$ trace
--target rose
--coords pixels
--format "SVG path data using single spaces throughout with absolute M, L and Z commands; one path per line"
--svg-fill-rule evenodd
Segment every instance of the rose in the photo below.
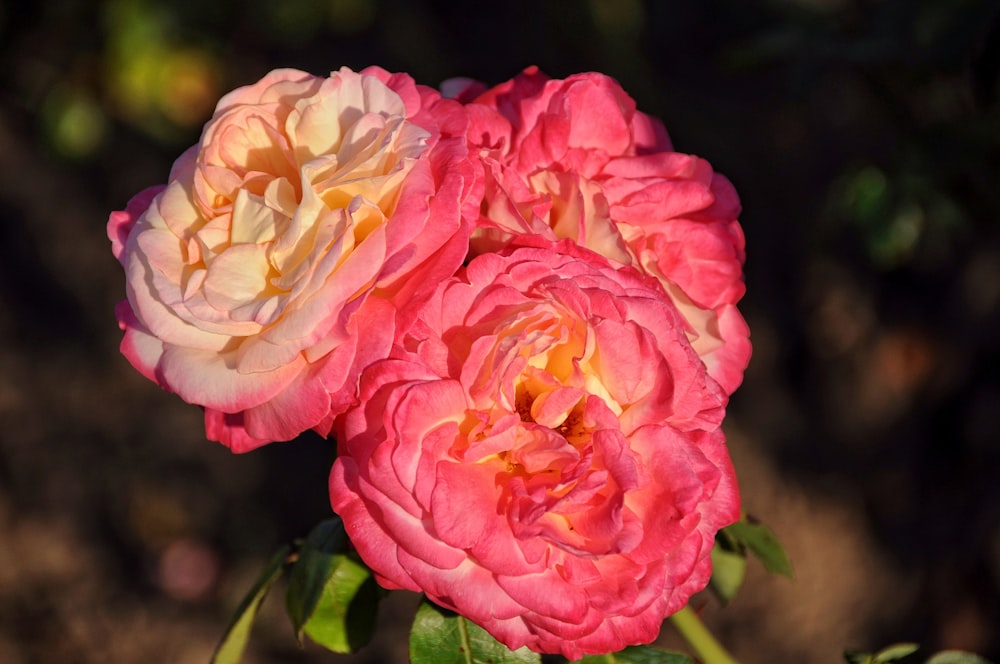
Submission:
M 114 253 L 125 269 L 127 298 L 118 308 L 124 355 L 143 375 L 205 409 L 207 435 L 240 452 L 314 428 L 326 435 L 334 416 L 354 400 L 357 375 L 366 363 L 386 355 L 396 334 L 404 332 L 435 283 L 453 274 L 467 253 L 468 231 L 460 213 L 472 185 L 465 159 L 464 116 L 461 106 L 408 79 L 373 67 L 358 74 L 345 68 L 324 78 L 289 69 L 275 70 L 253 85 L 237 89 L 221 99 L 200 140 L 174 163 L 167 185 L 138 194 L 124 211 L 111 214 L 107 228 Z
M 715 531 L 737 519 L 740 498 L 720 427 L 725 396 L 687 342 L 684 323 L 674 306 L 653 281 L 628 268 L 614 268 L 603 258 L 566 241 L 557 246 L 520 248 L 480 256 L 436 291 L 418 321 L 390 358 L 371 364 L 361 376 L 361 402 L 337 421 L 338 454 L 330 479 L 331 501 L 358 551 L 383 586 L 425 592 L 430 599 L 476 622 L 509 647 L 561 653 L 570 659 L 654 640 L 664 617 L 679 609 L 707 583 Z
M 515 78 L 489 90 L 468 80 L 449 81 L 443 89 L 468 104 L 470 149 L 480 154 L 486 177 L 482 212 L 471 242 L 476 253 L 493 250 L 524 234 L 536 234 L 550 239 L 569 238 L 622 264 L 632 265 L 657 278 L 686 318 L 691 344 L 728 395 L 738 387 L 750 356 L 749 330 L 735 305 L 743 295 L 744 236 L 737 220 L 741 206 L 732 184 L 701 158 L 675 152 L 661 122 L 636 110 L 635 103 L 612 78 L 596 73 L 577 74 L 564 80 L 551 80 L 533 66 Z

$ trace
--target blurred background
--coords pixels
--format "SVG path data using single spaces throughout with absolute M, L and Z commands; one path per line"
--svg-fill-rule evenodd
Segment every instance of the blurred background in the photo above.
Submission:
M 593 69 L 616 77 L 644 111 L 664 119 L 678 150 L 703 156 L 734 182 L 743 199 L 748 252 L 744 312 L 752 330 L 755 352 L 744 383 L 731 402 L 727 430 L 748 511 L 771 525 L 790 553 L 796 578 L 771 577 L 753 562 L 743 592 L 724 610 L 707 594 L 693 600 L 715 632 L 742 662 L 840 662 L 843 648 L 872 650 L 907 639 L 935 649 L 963 647 L 1000 660 L 1000 99 L 1000 2 L 976 0 L 707 0 L 701 3 L 629 0 L 470 2 L 383 0 L 50 0 L 34 3 L 2 1 L 0 14 L 0 663 L 207 662 L 234 609 L 273 550 L 331 514 L 325 492 L 331 447 L 314 435 L 240 456 L 204 439 L 200 412 L 141 378 L 120 355 L 113 306 L 123 295 L 123 276 L 105 237 L 105 219 L 141 189 L 165 181 L 172 160 L 194 142 L 221 94 L 284 65 L 314 72 L 377 64 L 432 86 L 458 75 L 498 84 L 533 63 L 555 78 Z M 403 662 L 415 595 L 399 594 L 384 604 L 376 640 L 352 659 L 296 644 L 277 588 L 265 603 L 246 663 Z M 660 643 L 680 646 L 667 626 Z

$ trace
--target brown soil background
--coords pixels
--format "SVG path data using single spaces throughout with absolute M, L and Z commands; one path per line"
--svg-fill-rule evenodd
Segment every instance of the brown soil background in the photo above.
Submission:
M 744 201 L 748 293 L 741 306 L 752 328 L 755 353 L 744 384 L 731 403 L 727 430 L 748 510 L 772 526 L 792 556 L 795 579 L 772 577 L 752 563 L 745 589 L 727 609 L 705 594 L 694 600 L 718 636 L 742 662 L 838 662 L 843 648 L 873 649 L 908 639 L 933 649 L 962 648 L 1000 659 L 1000 386 L 997 381 L 1000 296 L 1000 77 L 1000 29 L 997 2 L 663 2 L 511 3 L 485 11 L 468 2 L 288 3 L 289 15 L 269 15 L 268 3 L 133 2 L 0 2 L 0 663 L 207 662 L 233 610 L 272 551 L 330 514 L 325 488 L 332 446 L 312 435 L 237 457 L 203 438 L 200 413 L 141 378 L 118 353 L 113 307 L 123 293 L 123 278 L 104 234 L 106 215 L 140 189 L 164 180 L 171 160 L 195 140 L 209 106 L 171 123 L 125 111 L 113 93 L 113 11 L 138 7 L 158 18 L 174 47 L 196 45 L 210 55 L 212 98 L 279 65 L 314 71 L 379 64 L 430 85 L 459 74 L 499 83 L 533 62 L 557 78 L 590 68 L 616 76 L 644 110 L 664 119 L 679 150 L 703 155 L 734 181 Z M 297 645 L 284 615 L 280 587 L 265 603 L 246 663 L 405 661 L 405 635 L 416 597 L 402 593 L 385 603 L 374 642 L 352 658 Z M 100 141 L 69 156 L 53 128 L 54 95 L 66 89 L 90 95 L 103 119 Z M 667 626 L 661 643 L 682 647 Z

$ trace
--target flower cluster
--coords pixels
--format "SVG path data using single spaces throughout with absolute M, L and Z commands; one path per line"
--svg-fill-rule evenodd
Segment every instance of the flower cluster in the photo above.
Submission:
M 553 81 L 533 67 L 494 89 L 466 79 L 445 82 L 443 93 L 374 67 L 356 73 L 345 68 L 324 77 L 283 69 L 223 97 L 197 144 L 177 159 L 166 184 L 140 193 L 107 223 L 112 249 L 126 271 L 127 297 L 118 308 L 123 354 L 145 376 L 204 410 L 207 436 L 241 452 L 312 429 L 338 442 L 329 495 L 355 547 L 384 587 L 412 589 L 478 623 L 507 646 L 578 657 L 654 640 L 662 621 L 707 584 L 714 533 L 738 518 L 740 497 L 720 427 L 728 398 L 739 384 L 750 354 L 748 330 L 736 306 L 743 293 L 744 244 L 735 189 L 702 158 L 675 152 L 661 123 L 641 111 L 614 80 L 594 72 Z

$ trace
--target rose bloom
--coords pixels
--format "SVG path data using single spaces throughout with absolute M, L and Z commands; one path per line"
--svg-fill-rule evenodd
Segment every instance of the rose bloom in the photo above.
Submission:
M 175 162 L 166 185 L 142 192 L 107 222 L 113 251 L 125 269 L 127 298 L 117 309 L 124 335 L 121 351 L 143 375 L 205 410 L 207 436 L 242 452 L 271 441 L 287 440 L 310 428 L 326 434 L 336 413 L 354 401 L 357 375 L 367 362 L 386 356 L 396 333 L 404 332 L 435 283 L 452 275 L 467 253 L 468 227 L 460 212 L 471 187 L 465 161 L 464 114 L 460 105 L 409 79 L 374 67 L 357 74 L 345 68 L 324 78 L 289 69 L 274 70 L 258 82 L 223 96 L 199 141 Z
M 480 256 L 435 292 L 418 323 L 390 358 L 374 363 L 362 373 L 360 403 L 337 421 L 339 452 L 331 476 L 331 500 L 357 550 L 385 587 L 423 591 L 433 601 L 478 623 L 508 647 L 562 654 L 571 659 L 654 640 L 665 617 L 680 609 L 710 578 L 710 555 L 716 531 L 739 517 L 739 494 L 720 425 L 726 397 L 687 341 L 684 321 L 654 281 L 629 268 L 616 268 L 598 255 L 564 241 L 560 246 L 518 248 Z
M 661 122 L 636 110 L 635 103 L 612 78 L 594 72 L 575 75 L 563 80 L 551 80 L 532 66 L 514 79 L 490 89 L 465 79 L 446 82 L 445 91 L 468 104 L 470 148 L 481 155 L 486 178 L 482 213 L 472 238 L 476 252 L 492 251 L 523 234 L 536 234 L 550 239 L 569 238 L 621 264 L 631 265 L 657 278 L 684 316 L 690 343 L 728 395 L 739 386 L 750 355 L 749 330 L 736 305 L 743 295 L 744 236 L 737 220 L 741 205 L 732 184 L 701 158 L 675 152 Z

